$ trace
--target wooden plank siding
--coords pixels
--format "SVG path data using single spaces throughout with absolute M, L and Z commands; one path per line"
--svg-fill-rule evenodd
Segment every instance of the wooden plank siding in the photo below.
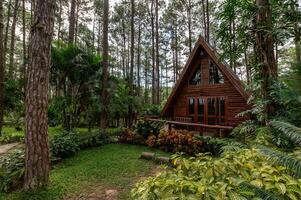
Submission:
M 172 118 L 181 117 L 188 117 L 188 98 L 193 97 L 224 97 L 226 100 L 226 125 L 230 126 L 234 126 L 246 120 L 246 117 L 235 117 L 240 113 L 248 108 L 247 102 L 248 94 L 244 91 L 242 83 L 239 80 L 228 67 L 220 63 L 212 50 L 204 40 L 200 37 L 192 53 L 189 58 L 187 63 L 171 95 L 166 104 L 162 113 L 163 116 Z M 216 63 L 224 79 L 224 83 L 218 84 L 209 84 L 209 68 L 210 62 Z M 195 70 L 201 64 L 201 85 L 189 85 L 189 81 Z M 206 53 L 203 55 L 199 55 L 201 51 Z

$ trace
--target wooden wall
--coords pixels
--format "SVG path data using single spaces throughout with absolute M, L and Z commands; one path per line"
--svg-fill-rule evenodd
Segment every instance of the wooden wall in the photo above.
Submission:
M 195 67 L 190 67 L 190 69 L 184 78 L 178 90 L 175 98 L 170 109 L 170 115 L 174 117 L 184 117 L 188 115 L 187 111 L 188 107 L 188 101 L 187 101 L 189 97 L 210 96 L 214 97 L 217 96 L 221 96 L 226 97 L 226 103 L 227 107 L 226 109 L 227 125 L 234 126 L 241 122 L 246 120 L 246 118 L 237 118 L 236 115 L 248 108 L 246 101 L 230 82 L 224 74 L 224 83 L 222 84 L 209 85 L 209 68 L 210 58 L 206 55 L 201 58 L 197 58 L 193 60 L 192 64 Z M 188 81 L 195 69 L 200 61 L 202 68 L 202 84 L 198 86 L 194 86 L 188 85 Z

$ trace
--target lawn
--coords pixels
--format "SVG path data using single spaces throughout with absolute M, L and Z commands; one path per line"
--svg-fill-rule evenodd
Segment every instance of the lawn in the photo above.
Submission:
M 72 199 L 79 196 L 84 196 L 96 193 L 103 194 L 105 190 L 112 189 L 118 191 L 118 199 L 128 199 L 130 191 L 134 184 L 139 180 L 150 175 L 156 167 L 153 162 L 138 159 L 142 151 L 148 151 L 157 153 L 161 155 L 168 155 L 160 151 L 141 146 L 114 144 L 110 144 L 102 147 L 89 149 L 81 151 L 72 157 L 55 166 L 51 173 L 50 177 L 51 181 L 50 185 L 46 188 L 41 189 L 33 192 L 27 192 L 19 191 L 8 194 L 0 193 L 0 200 L 41 200 Z

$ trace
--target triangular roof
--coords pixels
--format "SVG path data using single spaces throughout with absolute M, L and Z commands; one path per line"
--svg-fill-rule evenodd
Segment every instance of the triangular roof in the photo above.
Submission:
M 175 86 L 172 91 L 163 109 L 161 114 L 164 115 L 168 109 L 176 96 L 177 91 L 183 83 L 183 78 L 185 77 L 186 73 L 188 73 L 190 68 L 193 67 L 190 62 L 192 62 L 194 57 L 197 56 L 197 51 L 201 46 L 204 50 L 209 56 L 216 64 L 221 72 L 227 77 L 230 82 L 243 98 L 247 101 L 249 97 L 249 95 L 245 90 L 243 85 L 239 78 L 236 75 L 231 68 L 220 62 L 213 49 L 205 40 L 202 36 L 200 36 L 194 47 L 194 48 L 190 55 L 188 60 L 185 65 L 181 73 L 180 77 L 177 81 Z

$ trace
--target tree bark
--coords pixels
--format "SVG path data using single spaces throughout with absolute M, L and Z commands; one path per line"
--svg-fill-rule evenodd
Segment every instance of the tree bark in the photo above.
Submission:
M 188 38 L 189 42 L 188 40 L 189 44 L 189 53 L 191 53 L 192 49 L 192 38 L 191 23 L 191 19 L 192 21 L 191 16 L 191 0 L 188 0 L 187 11 L 188 28 Z
M 141 46 L 140 48 L 141 44 L 141 19 L 139 20 L 138 31 L 138 37 L 137 52 L 137 80 L 138 88 L 137 95 L 140 96 L 141 90 L 141 79 L 140 70 L 141 70 L 140 66 L 141 58 L 140 52 Z
M 4 104 L 4 67 L 5 69 L 4 62 L 4 26 L 3 22 L 4 18 L 3 13 L 4 13 L 3 4 L 3 0 L 0 0 L 0 137 L 2 133 L 3 122 Z
M 76 4 L 76 0 L 71 0 L 70 16 L 69 17 L 69 32 L 68 41 L 71 45 L 72 44 L 74 43 L 75 33 L 75 14 Z
M 58 23 L 58 27 L 57 40 L 61 40 L 61 34 L 62 20 L 62 13 L 63 11 L 62 0 L 59 0 L 59 10 Z
M 105 129 L 107 128 L 108 120 L 108 112 L 107 107 L 108 93 L 107 89 L 108 85 L 108 69 L 109 65 L 108 61 L 109 57 L 108 52 L 108 33 L 109 13 L 109 0 L 104 0 L 103 15 L 103 67 L 102 78 L 101 97 L 102 101 L 101 118 L 100 127 L 101 129 Z
M 47 117 L 48 97 L 49 74 L 51 58 L 51 44 L 53 32 L 55 0 L 37 0 L 34 23 L 31 29 L 31 40 L 29 54 L 29 63 L 26 93 L 26 128 L 25 149 L 26 153 L 25 160 L 25 170 L 24 185 L 25 189 L 33 189 L 47 184 L 49 180 L 50 164 L 50 159 L 48 139 L 48 121 Z
M 154 81 L 155 87 L 155 93 L 154 104 L 159 105 L 160 101 L 160 75 L 159 56 L 160 58 L 159 51 L 159 28 L 158 11 L 159 9 L 158 0 L 156 0 L 155 16 L 156 20 L 155 19 L 156 27 L 156 56 L 155 73 Z
M 268 0 L 256 0 L 256 5 L 258 9 L 256 19 L 256 48 L 259 66 L 260 66 L 261 76 L 262 81 L 261 88 L 261 98 L 269 103 L 265 104 L 265 109 L 264 111 L 267 117 L 268 118 L 274 116 L 276 111 L 276 104 L 271 96 L 272 88 L 273 83 L 277 80 L 277 69 L 275 60 L 274 49 L 273 36 L 270 30 L 272 30 L 271 6 Z M 266 123 L 268 119 L 264 119 L 264 123 Z
M 8 40 L 8 36 L 10 21 L 11 14 L 12 0 L 10 0 L 8 3 L 8 9 L 7 14 L 6 25 L 5 29 L 4 42 L 4 65 L 6 65 L 6 56 L 7 52 Z
M 130 88 L 129 95 L 132 96 L 134 95 L 133 89 L 134 90 L 133 83 L 133 79 L 134 61 L 134 47 L 135 49 L 134 42 L 134 38 L 135 32 L 134 34 L 135 29 L 134 25 L 135 7 L 135 1 L 133 0 L 131 0 L 131 50 L 130 55 L 130 69 L 129 84 Z M 128 120 L 129 118 L 129 127 L 131 127 L 133 122 L 133 106 L 131 103 L 129 106 Z
M 11 42 L 10 49 L 9 60 L 9 64 L 8 68 L 9 72 L 8 77 L 11 79 L 15 78 L 14 77 L 14 73 L 15 71 L 14 66 L 14 62 L 15 44 L 15 33 L 17 21 L 17 17 L 19 6 L 19 0 L 15 0 L 13 16 L 13 19 L 11 29 Z
M 25 5 L 25 0 L 22 0 L 22 29 L 23 33 L 22 37 L 23 36 L 22 40 L 23 52 L 23 61 L 22 66 L 20 70 L 21 77 L 24 79 L 25 78 L 26 70 L 27 56 L 26 39 L 26 18 L 25 14 L 26 10 Z

